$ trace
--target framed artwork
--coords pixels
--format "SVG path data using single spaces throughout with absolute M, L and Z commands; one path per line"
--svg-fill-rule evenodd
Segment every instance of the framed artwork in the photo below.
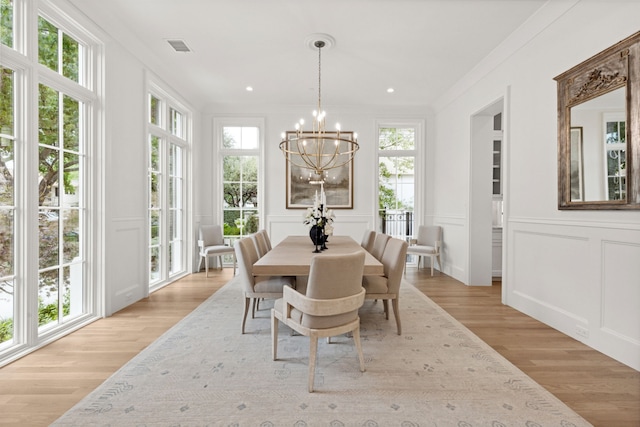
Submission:
M 353 160 L 339 167 L 327 170 L 323 180 L 313 175 L 315 171 L 295 165 L 305 163 L 300 159 L 292 161 L 286 161 L 286 209 L 305 209 L 314 205 L 315 195 L 321 193 L 321 183 L 326 196 L 327 209 L 353 209 Z M 340 131 L 340 136 L 352 137 L 353 132 Z M 296 131 L 287 131 L 287 140 L 296 135 Z M 326 137 L 330 138 L 338 134 L 335 132 L 326 132 Z M 303 131 L 301 138 L 305 137 Z
M 570 132 L 570 177 L 571 201 L 584 201 L 584 190 L 583 159 L 583 144 L 582 127 L 571 127 Z

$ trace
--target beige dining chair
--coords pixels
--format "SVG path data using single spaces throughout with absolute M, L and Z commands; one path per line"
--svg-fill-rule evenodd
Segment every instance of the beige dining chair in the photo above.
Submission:
M 363 276 L 363 286 L 366 291 L 366 299 L 381 299 L 383 302 L 386 319 L 389 319 L 389 311 L 388 302 L 391 301 L 397 326 L 397 333 L 401 336 L 401 324 L 399 308 L 399 291 L 402 279 L 408 244 L 407 242 L 396 238 L 390 238 L 385 247 L 381 260 L 384 270 L 384 276 Z
M 249 237 L 253 240 L 257 250 L 259 258 L 263 257 L 269 250 L 267 244 L 267 243 L 263 234 L 259 232 L 258 232 L 251 234 Z
M 222 256 L 227 255 L 233 256 L 234 264 L 234 276 L 236 271 L 236 261 L 234 248 L 224 243 L 222 228 L 220 225 L 201 225 L 199 228 L 199 239 L 198 241 L 200 260 L 197 271 L 199 271 L 201 267 L 204 258 L 205 263 L 206 277 L 208 277 L 209 269 L 209 256 L 218 256 L 218 264 L 222 269 Z
M 370 252 L 376 259 L 380 261 L 385 248 L 391 236 L 383 233 L 376 233 L 375 239 L 372 250 Z
M 245 334 L 245 325 L 250 303 L 253 302 L 252 311 L 252 319 L 254 316 L 256 303 L 258 298 L 271 299 L 281 298 L 283 294 L 283 288 L 289 286 L 295 286 L 295 279 L 291 277 L 271 276 L 253 276 L 253 264 L 259 259 L 254 242 L 251 238 L 246 237 L 236 241 L 234 246 L 236 257 L 238 261 L 238 276 L 242 283 L 244 299 L 244 304 L 241 328 L 241 333 Z
M 276 301 L 272 310 L 272 350 L 273 360 L 277 360 L 278 331 L 279 321 L 301 334 L 310 338 L 309 356 L 308 391 L 313 392 L 318 343 L 318 338 L 328 338 L 351 332 L 355 343 L 359 359 L 361 373 L 365 370 L 364 361 L 360 339 L 360 320 L 358 312 L 364 301 L 365 291 L 362 287 L 365 253 L 362 249 L 351 254 L 341 255 L 328 255 L 322 254 L 314 257 L 311 262 L 309 278 L 305 295 L 289 287 L 284 288 L 282 299 Z
M 437 260 L 439 269 L 442 272 L 442 266 L 440 257 L 442 242 L 442 226 L 419 226 L 417 238 L 410 241 L 410 245 L 407 251 L 408 254 L 418 256 L 418 268 L 423 257 L 429 257 L 431 266 L 431 274 L 433 277 L 434 271 L 434 261 Z
M 270 251 L 272 248 L 272 246 L 270 238 L 266 230 L 264 229 L 262 229 L 257 232 L 262 235 L 264 239 L 267 249 L 267 251 Z
M 364 234 L 361 242 L 361 246 L 368 252 L 371 253 L 375 241 L 376 233 L 374 230 L 367 230 Z

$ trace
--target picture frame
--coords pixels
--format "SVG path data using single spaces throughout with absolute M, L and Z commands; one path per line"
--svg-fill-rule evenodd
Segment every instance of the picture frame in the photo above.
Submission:
M 324 189 L 328 209 L 353 209 L 353 158 L 350 161 L 343 165 L 326 171 L 326 175 L 321 186 L 318 177 L 314 177 L 312 170 L 298 166 L 290 161 L 286 161 L 286 209 L 305 209 L 314 205 L 315 195 L 320 195 Z M 340 131 L 340 138 L 353 138 L 353 131 Z M 296 135 L 296 131 L 286 131 L 287 142 Z M 337 132 L 325 132 L 327 138 L 337 136 Z M 300 137 L 306 136 L 303 131 Z M 298 160 L 298 164 L 303 163 Z

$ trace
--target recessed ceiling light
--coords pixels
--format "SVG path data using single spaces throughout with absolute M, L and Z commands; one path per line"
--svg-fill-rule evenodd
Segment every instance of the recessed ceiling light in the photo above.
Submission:
M 246 89 L 246 91 L 251 92 L 253 91 L 253 87 L 251 86 L 247 86 Z
M 390 87 L 390 88 L 387 89 L 387 93 L 393 93 L 394 91 L 394 89 Z

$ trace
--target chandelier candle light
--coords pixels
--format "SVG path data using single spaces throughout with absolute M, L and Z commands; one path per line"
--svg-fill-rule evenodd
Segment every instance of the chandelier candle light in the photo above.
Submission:
M 295 125 L 295 132 L 282 133 L 282 139 L 279 146 L 288 162 L 302 168 L 311 170 L 309 183 L 324 183 L 324 179 L 328 176 L 328 170 L 346 165 L 351 161 L 359 147 L 356 133 L 346 132 L 341 133 L 340 125 L 336 123 L 336 131 L 326 132 L 325 127 L 326 112 L 322 109 L 321 86 L 321 51 L 328 43 L 330 47 L 334 42 L 333 37 L 326 35 L 313 35 L 321 39 L 313 41 L 313 46 L 318 49 L 318 97 L 317 110 L 313 110 L 313 118 L 311 130 L 303 130 L 304 119 L 300 119 Z M 320 197 L 324 197 L 323 190 Z M 314 40 L 306 39 L 310 42 Z

